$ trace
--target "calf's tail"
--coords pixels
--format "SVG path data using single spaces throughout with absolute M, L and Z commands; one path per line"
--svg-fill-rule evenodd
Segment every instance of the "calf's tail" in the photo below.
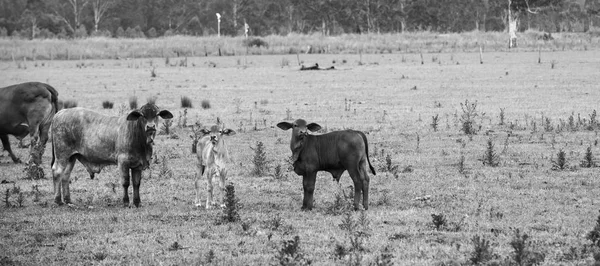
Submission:
M 367 161 L 369 165 L 369 167 L 373 175 L 377 175 L 376 174 L 375 170 L 371 164 L 369 157 L 368 144 L 368 142 L 366 136 L 363 132 L 359 131 L 358 132 L 362 138 L 365 144 L 365 148 L 367 159 Z

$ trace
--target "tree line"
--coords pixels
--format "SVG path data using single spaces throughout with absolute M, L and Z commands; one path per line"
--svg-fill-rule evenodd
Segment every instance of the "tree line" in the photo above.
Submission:
M 575 31 L 587 31 L 600 23 L 600 0 L 380 0 L 0 0 L 0 36 L 13 36 L 25 38 L 77 38 L 89 36 L 128 37 L 154 37 L 177 34 L 205 36 L 218 34 L 233 36 L 244 35 L 248 24 L 248 34 L 259 36 L 295 33 L 307 34 L 319 32 L 325 35 L 335 35 L 347 33 L 392 33 L 408 31 L 457 32 L 478 31 L 507 31 L 511 17 L 518 22 L 516 26 L 518 31 L 533 29 L 550 32 Z M 217 19 L 217 12 L 220 16 L 220 24 Z

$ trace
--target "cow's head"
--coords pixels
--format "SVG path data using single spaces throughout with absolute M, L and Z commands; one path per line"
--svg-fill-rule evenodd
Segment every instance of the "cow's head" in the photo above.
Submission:
M 160 110 L 155 104 L 147 103 L 140 108 L 129 113 L 127 117 L 127 121 L 137 121 L 141 122 L 145 129 L 147 140 L 147 144 L 152 144 L 157 129 L 158 117 L 165 119 L 169 119 L 173 118 L 172 113 L 167 110 Z
M 215 125 L 211 126 L 210 130 L 204 128 L 199 131 L 205 136 L 209 136 L 209 140 L 215 147 L 221 141 L 223 136 L 231 136 L 236 134 L 237 133 L 233 130 L 226 128 L 225 128 L 223 124 L 217 124 L 219 125 Z
M 293 153 L 292 158 L 294 162 L 297 160 L 303 147 L 304 139 L 309 133 L 308 131 L 314 132 L 320 130 L 321 126 L 315 123 L 308 124 L 304 119 L 298 119 L 292 123 L 286 122 L 281 122 L 276 125 L 281 129 L 286 130 L 292 128 L 292 136 L 290 144 L 290 147 Z

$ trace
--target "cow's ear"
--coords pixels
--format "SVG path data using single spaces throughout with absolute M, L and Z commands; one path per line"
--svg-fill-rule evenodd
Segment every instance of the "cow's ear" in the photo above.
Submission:
M 211 131 L 208 130 L 204 128 L 199 131 L 204 135 L 206 135 L 210 133 Z
M 169 119 L 173 118 L 173 116 L 171 112 L 167 110 L 161 110 L 158 114 L 161 118 L 165 119 Z
M 223 131 L 223 135 L 224 134 L 228 136 L 231 136 L 236 134 L 237 133 L 233 130 L 229 129 L 224 129 Z
M 136 110 L 134 110 L 128 114 L 127 119 L 129 121 L 134 121 L 138 120 L 139 117 L 143 117 L 143 115 L 140 111 Z
M 287 130 L 291 128 L 292 128 L 292 124 L 288 122 L 281 122 L 277 124 L 277 128 L 278 127 L 283 130 Z
M 321 126 L 319 124 L 313 123 L 311 123 L 307 125 L 308 131 L 309 129 L 312 133 L 313 132 L 317 131 L 321 129 Z

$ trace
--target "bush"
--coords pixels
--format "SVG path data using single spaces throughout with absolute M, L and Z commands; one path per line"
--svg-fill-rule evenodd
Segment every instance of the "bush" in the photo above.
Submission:
M 254 151 L 254 156 L 252 161 L 254 166 L 253 173 L 256 176 L 261 176 L 265 175 L 268 171 L 268 164 L 265 150 L 264 145 L 261 141 L 257 141 L 256 148 L 252 148 Z
M 268 48 L 268 43 L 265 41 L 259 38 L 248 38 L 250 39 L 245 39 L 243 42 L 244 45 L 248 47 L 263 47 Z
M 235 189 L 233 184 L 228 184 L 225 188 L 225 193 L 223 201 L 224 201 L 225 207 L 223 210 L 223 215 L 221 221 L 226 222 L 235 222 L 240 221 L 240 217 L 238 211 L 239 205 L 239 201 L 235 195 Z
M 129 106 L 130 110 L 134 110 L 138 108 L 137 96 L 131 96 L 129 99 Z
M 202 100 L 201 103 L 201 107 L 204 109 L 210 109 L 211 107 L 210 101 L 206 100 Z
M 114 103 L 110 101 L 106 100 L 102 102 L 102 107 L 105 109 L 112 109 L 114 105 Z
M 479 236 L 480 235 L 476 235 L 472 238 L 472 242 L 474 246 L 474 250 L 471 254 L 471 256 L 469 259 L 472 264 L 477 265 L 483 265 L 494 257 L 494 255 L 489 241 L 484 238 Z
M 462 131 L 467 135 L 473 135 L 477 133 L 477 131 L 475 123 L 475 118 L 480 115 L 479 114 L 476 108 L 477 108 L 477 100 L 473 103 L 472 103 L 465 99 L 465 103 L 460 103 L 461 108 L 463 113 L 462 114 L 460 120 L 462 124 Z
M 557 159 L 551 163 L 553 163 L 552 169 L 555 170 L 564 170 L 568 168 L 568 166 L 566 158 L 566 154 L 563 150 L 561 148 L 557 154 Z
M 158 34 L 155 28 L 153 27 L 149 29 L 146 33 L 147 37 L 150 38 L 154 38 L 158 37 Z
M 74 100 L 66 100 L 62 102 L 62 108 L 64 109 L 73 108 L 78 106 L 78 103 Z
M 188 97 L 186 96 L 182 96 L 181 99 L 181 108 L 193 108 L 192 104 L 192 100 Z

